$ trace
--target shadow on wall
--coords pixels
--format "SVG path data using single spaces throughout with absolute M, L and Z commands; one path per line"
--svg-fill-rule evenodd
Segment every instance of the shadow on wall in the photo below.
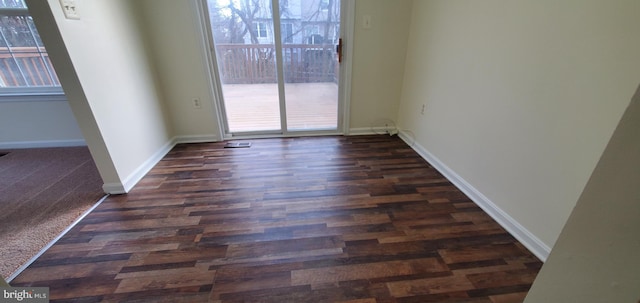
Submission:
M 640 260 L 638 254 L 640 247 L 640 189 L 638 182 L 640 178 L 640 131 L 640 86 L 624 114 L 566 224 L 547 261 L 542 268 L 525 301 L 526 303 L 545 302 L 639 302 Z

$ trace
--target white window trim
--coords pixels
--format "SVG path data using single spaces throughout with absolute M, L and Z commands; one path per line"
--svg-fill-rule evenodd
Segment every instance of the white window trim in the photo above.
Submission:
M 64 93 L 61 88 L 54 89 L 58 87 L 52 87 L 52 90 L 43 90 L 40 92 L 29 92 L 21 91 L 13 93 L 0 91 L 0 103 L 9 102 L 27 102 L 60 101 L 68 101 Z
M 28 10 L 27 8 L 1 8 L 0 6 L 0 15 L 13 16 L 29 15 Z

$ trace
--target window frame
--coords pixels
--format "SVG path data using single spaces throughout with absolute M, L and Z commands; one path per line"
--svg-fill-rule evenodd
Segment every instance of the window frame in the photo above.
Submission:
M 258 21 L 254 21 L 254 30 L 253 28 L 256 37 L 259 38 L 269 38 L 268 31 L 267 23 L 266 22 Z M 263 32 L 264 32 L 264 36 L 260 34 Z

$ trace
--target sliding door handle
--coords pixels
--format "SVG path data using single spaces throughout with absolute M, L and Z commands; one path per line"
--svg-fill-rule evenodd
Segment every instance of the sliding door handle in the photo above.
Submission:
M 341 63 L 342 61 L 342 57 L 343 45 L 342 38 L 339 38 L 339 42 L 337 46 L 336 45 L 336 50 L 338 57 L 338 62 Z

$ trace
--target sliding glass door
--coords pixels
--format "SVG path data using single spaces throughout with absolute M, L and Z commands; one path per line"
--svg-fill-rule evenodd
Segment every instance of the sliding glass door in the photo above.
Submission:
M 230 134 L 257 133 L 275 133 L 334 131 L 338 130 L 339 112 L 339 57 L 336 51 L 340 41 L 340 0 L 207 0 L 207 4 L 217 63 L 217 72 L 222 92 L 226 131 Z

